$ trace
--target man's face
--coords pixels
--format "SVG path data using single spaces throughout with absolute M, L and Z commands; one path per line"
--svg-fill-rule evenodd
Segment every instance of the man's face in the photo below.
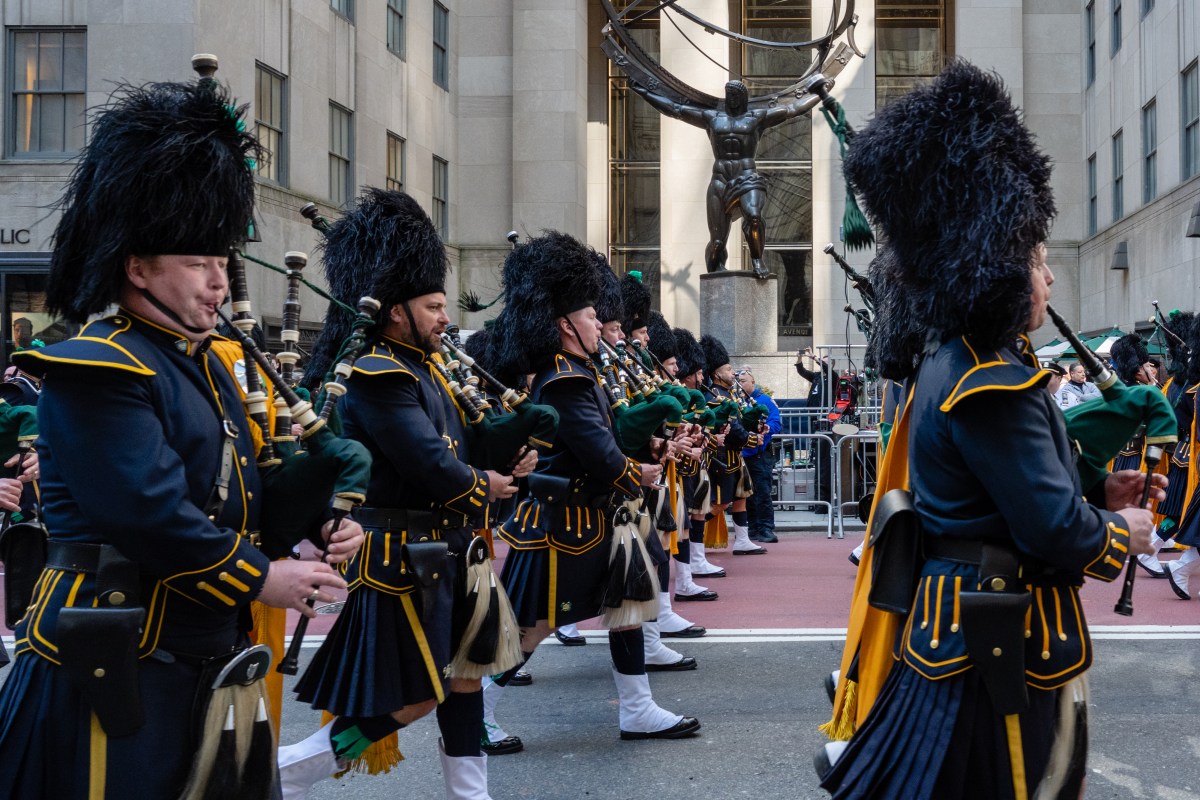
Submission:
M 398 340 L 417 347 L 427 353 L 436 352 L 441 345 L 441 335 L 449 324 L 450 320 L 446 312 L 446 295 L 442 292 L 436 292 L 408 299 L 406 303 L 412 316 L 411 320 L 405 311 L 404 304 L 395 304 L 389 312 L 389 334 Z
M 185 326 L 208 332 L 215 328 L 218 322 L 218 310 L 223 303 L 228 292 L 227 259 L 222 256 L 159 255 L 145 258 L 131 255 L 126 263 L 126 280 L 137 289 L 147 291 L 175 314 Z M 137 308 L 154 322 L 179 333 L 195 342 L 207 336 L 180 328 L 179 323 L 148 304 Z
M 1025 330 L 1034 331 L 1042 327 L 1046 319 L 1046 310 L 1051 294 L 1050 287 L 1054 281 L 1054 277 L 1046 261 L 1046 248 L 1044 244 L 1039 244 L 1035 249 L 1032 261 L 1031 292 L 1031 305 L 1030 318 Z
M 714 371 L 713 378 L 721 385 L 727 387 L 731 387 L 734 379 L 733 369 L 731 365 L 725 364 Z
M 730 82 L 726 84 L 726 112 L 732 116 L 738 116 L 746 111 L 748 104 L 748 100 L 744 88 L 736 82 Z
M 597 318 L 594 307 L 588 306 L 571 313 L 564 318 L 560 318 L 559 327 L 561 342 L 564 348 L 581 355 L 589 355 L 598 351 L 602 325 Z M 577 353 L 581 345 L 584 349 L 584 353 Z M 567 325 L 566 322 L 570 322 L 574 329 Z
M 1052 395 L 1057 393 L 1062 383 L 1062 376 L 1057 373 L 1052 373 L 1049 381 L 1047 385 L 1047 389 Z
M 699 389 L 704 380 L 704 375 L 703 370 L 697 370 L 696 372 L 682 378 L 682 381 L 685 387 L 691 389 Z
M 738 384 L 747 395 L 751 395 L 754 391 L 756 387 L 756 383 L 753 375 L 748 372 L 744 372 L 737 376 Z
M 648 328 L 644 326 L 634 329 L 630 334 L 630 338 L 641 343 L 643 347 L 648 346 L 649 340 Z
M 624 338 L 620 320 L 613 320 L 602 324 L 602 336 L 605 342 L 614 347 Z
M 668 373 L 668 377 L 672 378 L 676 377 L 678 370 L 677 360 L 675 356 L 672 356 L 662 361 L 662 368 Z
M 32 324 L 28 319 L 22 318 L 14 321 L 12 326 L 14 343 L 18 346 L 27 348 L 32 340 Z
M 1070 380 L 1077 384 L 1081 384 L 1085 382 L 1086 373 L 1084 368 L 1081 364 L 1076 364 L 1071 367 L 1070 374 Z

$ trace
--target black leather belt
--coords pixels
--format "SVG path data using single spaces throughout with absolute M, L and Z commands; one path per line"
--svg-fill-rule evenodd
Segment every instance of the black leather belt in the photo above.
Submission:
M 935 559 L 953 561 L 978 566 L 982 560 L 983 540 L 976 540 L 929 536 L 925 535 L 923 539 L 923 552 L 926 559 Z
M 362 507 L 355 510 L 352 515 L 363 527 L 377 529 L 431 531 L 437 529 L 451 530 L 471 527 L 470 519 L 464 514 L 446 509 L 424 511 L 420 510 L 387 508 Z
M 98 570 L 101 546 L 97 544 L 79 543 L 50 540 L 47 546 L 47 554 L 46 567 L 56 569 L 94 574 Z

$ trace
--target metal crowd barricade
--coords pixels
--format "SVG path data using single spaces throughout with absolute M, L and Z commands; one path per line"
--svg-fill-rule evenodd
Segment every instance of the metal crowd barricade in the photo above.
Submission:
M 781 407 L 782 432 L 774 437 L 778 450 L 773 483 L 775 488 L 773 503 L 776 509 L 793 510 L 800 506 L 824 512 L 827 538 L 845 538 L 844 516 L 848 513 L 857 518 L 859 502 L 865 495 L 874 492 L 877 466 L 878 432 L 874 428 L 880 416 L 878 406 L 859 407 L 855 416 L 856 422 L 873 426 L 848 435 L 835 434 L 828 419 L 829 408 L 813 409 Z

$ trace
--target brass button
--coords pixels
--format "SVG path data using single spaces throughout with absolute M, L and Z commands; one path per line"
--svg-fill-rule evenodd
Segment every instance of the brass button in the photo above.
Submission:
M 1032 631 L 1027 629 L 1024 633 L 1025 638 L 1031 638 L 1032 632 Z
M 226 572 L 222 571 L 218 576 L 220 580 L 228 582 L 230 575 Z
M 102 668 L 96 668 L 93 672 L 94 677 L 101 678 L 105 677 L 106 671 Z
M 992 650 L 993 657 L 1000 657 L 1002 654 L 1002 649 L 998 647 L 997 647 Z
M 1050 655 L 1049 651 L 1043 651 L 1041 655 L 1043 660 L 1048 660 L 1050 659 Z
M 253 500 L 254 496 L 252 492 L 247 492 L 247 499 L 249 500 Z
M 935 639 L 931 640 L 930 645 L 932 649 L 937 649 L 939 645 L 939 640 Z
M 928 626 L 927 622 L 923 621 L 920 626 L 920 630 L 925 630 Z
M 436 572 L 432 574 L 432 578 L 433 580 L 437 580 L 439 577 L 439 573 L 436 573 Z
M 126 596 L 123 592 L 117 591 L 113 591 L 108 598 L 110 605 L 117 606 L 123 605 L 126 600 Z
M 953 623 L 950 629 L 952 633 L 956 633 L 959 629 L 959 625 L 957 623 Z
M 202 590 L 206 590 L 209 585 L 204 581 L 199 581 L 196 585 L 198 589 Z
M 992 590 L 997 591 L 1003 591 L 1006 587 L 1006 583 L 1004 579 L 999 577 L 991 579 L 990 585 Z
M 1066 633 L 1061 633 L 1057 636 L 1059 636 L 1060 641 L 1067 641 L 1068 637 Z
M 443 519 L 443 525 L 445 526 L 449 526 L 449 520 L 447 519 Z
M 547 498 L 547 502 L 553 503 L 554 502 L 554 498 L 552 496 L 548 496 Z
M 240 459 L 240 463 L 243 467 L 248 465 L 248 460 L 246 456 L 242 456 Z

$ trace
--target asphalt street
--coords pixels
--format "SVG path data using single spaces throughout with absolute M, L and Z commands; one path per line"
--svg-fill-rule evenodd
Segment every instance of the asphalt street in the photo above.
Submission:
M 653 674 L 650 680 L 659 705 L 699 717 L 703 727 L 694 739 L 665 742 L 622 742 L 618 737 L 616 698 L 605 639 L 592 635 L 586 647 L 565 648 L 552 640 L 540 647 L 529 666 L 535 677 L 533 686 L 510 688 L 497 714 L 502 726 L 525 741 L 525 752 L 488 760 L 492 797 L 552 800 L 652 798 L 656 800 L 797 800 L 827 797 L 818 787 L 811 756 L 825 739 L 815 728 L 828 718 L 830 706 L 820 682 L 823 675 L 840 657 L 841 644 L 828 635 L 742 635 L 713 631 L 709 639 L 677 644 L 676 649 L 696 657 L 701 665 L 695 672 Z M 1194 800 L 1200 793 L 1200 730 L 1197 726 L 1197 654 L 1199 630 L 1188 639 L 1101 639 L 1096 642 L 1096 665 L 1091 672 L 1091 748 L 1086 798 L 1154 798 L 1158 800 Z M 386 776 L 353 775 L 319 784 L 311 794 L 313 800 L 340 798 L 436 800 L 444 796 L 437 750 L 437 727 L 432 715 L 400 732 L 400 746 L 407 759 Z M 283 741 L 294 742 L 318 725 L 318 714 L 294 703 L 285 707 Z

